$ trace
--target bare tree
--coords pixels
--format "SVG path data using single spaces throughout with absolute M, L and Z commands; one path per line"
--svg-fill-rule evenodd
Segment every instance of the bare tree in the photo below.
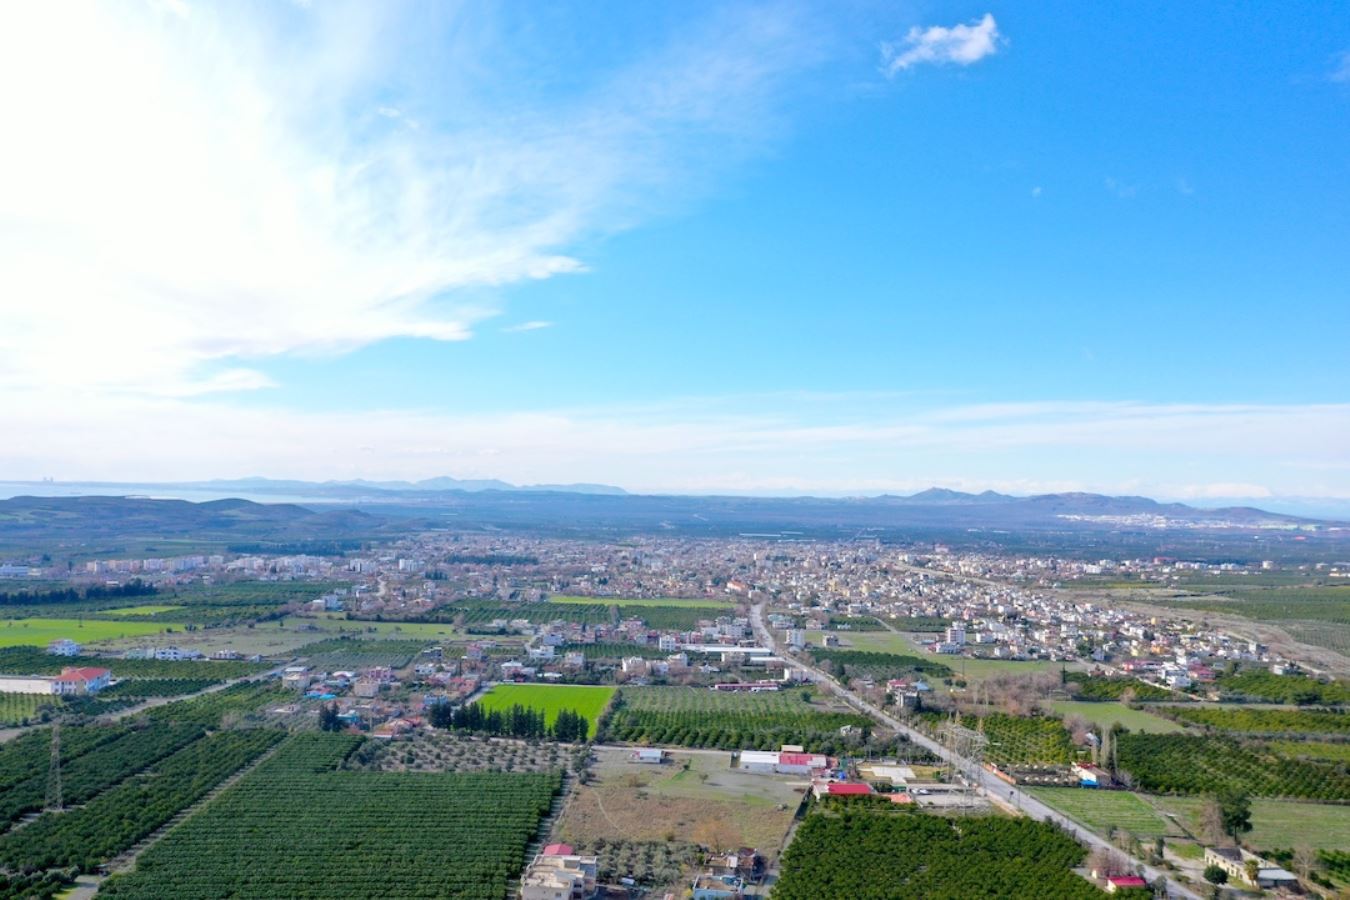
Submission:
M 1311 847 L 1307 845 L 1301 845 L 1294 850 L 1292 862 L 1298 875 L 1305 880 L 1317 869 L 1319 861 L 1317 852 Z
M 1216 798 L 1209 798 L 1202 807 L 1200 830 L 1205 841 L 1213 846 L 1224 842 L 1227 837 L 1221 806 Z

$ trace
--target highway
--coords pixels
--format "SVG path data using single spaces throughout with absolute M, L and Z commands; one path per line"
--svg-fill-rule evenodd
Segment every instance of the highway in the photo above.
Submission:
M 1164 872 L 1126 854 L 1113 844 L 1022 790 L 1006 783 L 986 770 L 980 769 L 980 787 L 986 794 L 1017 806 L 1024 813 L 1039 819 L 1053 821 L 1090 848 L 1103 848 L 1128 857 L 1151 885 L 1160 877 L 1166 878 L 1169 896 L 1194 900 L 1200 900 L 1199 896 L 1171 878 Z M 805 671 L 812 682 L 826 688 L 859 711 L 908 738 L 913 742 L 966 772 L 971 765 L 943 745 L 909 726 L 853 693 L 832 677 L 800 658 L 783 655 Z M 776 638 L 764 624 L 764 602 L 751 605 L 750 618 L 756 639 L 765 646 L 777 648 Z

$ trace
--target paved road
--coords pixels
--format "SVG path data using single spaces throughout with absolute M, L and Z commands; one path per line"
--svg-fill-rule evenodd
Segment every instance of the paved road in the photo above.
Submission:
M 932 752 L 944 761 L 953 762 L 962 770 L 969 771 L 969 763 L 938 742 L 909 726 L 853 693 L 832 677 L 799 658 L 793 658 L 793 663 L 804 669 L 810 681 L 828 689 L 854 708 L 909 738 L 914 743 Z M 1122 853 L 1119 849 L 1106 840 L 1022 790 L 1007 784 L 992 774 L 980 769 L 980 786 L 986 794 L 1017 806 L 1025 813 L 1040 819 L 1054 821 L 1087 846 Z M 764 605 L 761 601 L 751 607 L 750 618 L 756 638 L 765 646 L 777 649 L 775 637 L 764 624 Z M 1200 900 L 1199 896 L 1182 885 L 1167 878 L 1169 895 L 1187 900 Z M 1151 884 L 1160 876 L 1167 877 L 1165 873 L 1136 859 L 1132 860 Z

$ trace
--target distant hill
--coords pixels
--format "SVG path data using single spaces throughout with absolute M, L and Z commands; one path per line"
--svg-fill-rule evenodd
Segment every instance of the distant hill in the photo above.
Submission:
M 358 509 L 331 509 L 319 511 L 292 504 L 261 504 L 239 499 L 226 499 L 195 503 L 181 500 L 107 496 L 62 497 L 24 497 L 0 500 L 0 537 L 7 543 L 28 540 L 86 540 L 133 535 L 158 538 L 189 537 L 197 539 L 302 540 L 328 539 L 377 533 L 385 520 Z

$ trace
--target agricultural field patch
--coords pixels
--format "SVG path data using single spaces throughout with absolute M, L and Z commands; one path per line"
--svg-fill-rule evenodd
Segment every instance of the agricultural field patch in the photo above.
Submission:
M 94 619 L 28 618 L 24 619 L 7 619 L 0 622 L 0 647 L 23 646 L 35 646 L 44 647 L 52 641 L 60 639 L 69 639 L 81 644 L 93 644 L 127 637 L 158 634 L 164 629 L 164 625 L 147 622 L 98 620 Z
M 854 746 L 840 736 L 839 728 L 851 725 L 865 732 L 872 726 L 871 720 L 840 707 L 815 700 L 814 696 L 799 689 L 765 693 L 725 693 L 699 688 L 672 687 L 623 687 L 601 733 L 604 740 L 663 746 L 774 750 L 785 744 L 802 744 L 812 751 L 837 752 Z
M 87 803 L 60 813 L 45 813 L 31 823 L 0 838 L 0 864 L 12 869 L 47 869 L 74 866 L 86 872 L 129 848 L 210 791 L 215 785 L 265 751 L 283 736 L 281 732 L 259 729 L 219 733 L 190 742 L 150 765 L 143 777 L 128 778 L 95 795 Z
M 300 648 L 296 653 L 317 669 L 330 671 L 337 670 L 351 670 L 375 666 L 386 666 L 398 669 L 406 666 L 424 650 L 431 646 L 424 640 L 407 640 L 334 638 L 316 642 Z
M 1302 675 L 1276 675 L 1266 670 L 1251 670 L 1240 673 L 1220 676 L 1214 683 L 1221 692 L 1271 702 L 1304 705 L 1335 705 L 1350 704 L 1350 685 L 1338 681 L 1324 682 Z
M 249 662 L 240 660 L 175 660 L 131 659 L 85 655 L 74 657 L 59 657 L 33 647 L 11 647 L 0 649 L 0 672 L 15 674 L 57 674 L 66 666 L 91 666 L 108 668 L 116 679 L 130 678 L 171 679 L 186 678 L 219 681 L 250 675 L 271 668 L 270 664 Z
M 266 707 L 296 700 L 296 691 L 281 687 L 280 682 L 274 681 L 242 682 L 213 692 L 151 708 L 143 714 L 154 721 L 181 723 L 213 728 L 247 719 Z
M 457 733 L 439 730 L 420 730 L 409 737 L 392 740 L 374 740 L 363 743 L 347 760 L 346 768 L 393 772 L 532 772 L 545 773 L 563 770 L 575 771 L 580 768 L 587 751 L 567 748 L 555 742 L 522 740 Z
M 1107 728 L 1117 723 L 1134 732 L 1159 733 L 1170 733 L 1182 731 L 1182 726 L 1146 709 L 1135 709 L 1118 702 L 1066 701 L 1054 701 L 1050 705 L 1055 714 L 1062 717 L 1078 716 L 1100 727 Z
M 1350 742 L 1282 740 L 1263 742 L 1269 751 L 1289 758 L 1301 758 L 1350 764 Z
M 130 875 L 105 881 L 100 893 L 113 898 L 269 898 L 299 896 L 314 898 L 475 898 L 503 900 L 525 861 L 525 850 L 561 784 L 557 774 L 481 774 L 373 773 L 337 769 L 361 741 L 351 736 L 313 733 L 293 735 L 279 751 L 144 853 Z
M 52 712 L 59 711 L 64 705 L 59 697 L 47 695 L 14 693 L 0 693 L 0 727 L 11 727 L 25 724 L 40 717 L 44 710 Z
M 729 615 L 735 612 L 736 604 L 726 601 L 702 598 L 691 599 L 673 598 L 627 598 L 576 596 L 552 596 L 546 602 L 556 604 L 574 604 L 616 606 L 622 609 L 630 607 L 664 607 L 718 611 L 718 615 Z
M 1133 793 L 1127 791 L 1088 789 L 1073 787 L 1029 787 L 1028 793 L 1102 835 L 1107 835 L 1112 828 L 1122 829 L 1142 840 L 1150 840 L 1158 836 L 1179 835 L 1183 833 L 1151 805 Z
M 100 615 L 107 616 L 128 617 L 147 616 L 176 611 L 185 608 L 181 605 L 144 604 L 144 605 L 131 606 L 100 610 Z
M 1263 797 L 1345 802 L 1350 800 L 1350 777 L 1343 767 L 1334 764 L 1279 756 L 1263 745 L 1220 735 L 1156 734 L 1120 734 L 1117 739 L 1118 767 L 1131 774 L 1135 788 L 1152 793 L 1192 795 L 1204 795 L 1233 791 Z
M 1036 897 L 1091 900 L 1102 896 L 1100 890 L 1071 871 L 1083 861 L 1086 850 L 1054 826 L 1026 818 L 966 817 L 956 820 L 921 813 L 846 808 L 841 812 L 815 811 L 805 819 L 783 858 L 782 876 L 773 890 L 774 900 L 819 900 L 826 897 L 882 897 L 904 900 L 939 897 L 1021 898 Z
M 121 681 L 99 692 L 98 698 L 134 698 L 175 697 L 200 692 L 220 682 L 212 679 L 176 678 L 134 678 Z
M 1075 760 L 1076 752 L 1060 719 L 1039 717 L 1018 717 L 999 714 L 990 714 L 979 719 L 989 743 L 986 749 L 986 758 L 997 765 L 1010 766 L 1037 765 L 1067 765 Z
M 1350 736 L 1350 713 L 1338 711 L 1299 709 L 1281 709 L 1238 707 L 1191 706 L 1166 708 L 1166 713 L 1179 721 L 1225 731 L 1272 735 L 1333 735 Z
M 500 684 L 493 687 L 477 701 L 486 710 L 506 710 L 516 705 L 544 711 L 546 724 L 551 727 L 556 721 L 558 713 L 564 710 L 578 712 L 589 721 L 589 736 L 595 737 L 599 720 L 615 694 L 615 688 L 606 686 L 553 685 L 535 684 Z
M 1253 830 L 1243 837 L 1246 844 L 1260 848 L 1295 848 L 1301 846 L 1334 850 L 1350 850 L 1350 806 L 1254 798 L 1251 803 Z M 1202 818 L 1206 798 L 1144 795 L 1143 799 L 1162 812 L 1175 814 L 1180 822 L 1195 835 L 1203 835 Z
M 1075 700 L 1100 702 L 1111 701 L 1129 702 L 1125 698 L 1144 701 L 1186 700 L 1187 696 L 1131 678 L 1092 676 L 1084 673 L 1071 676 L 1068 680 L 1068 689 Z
M 869 677 L 877 681 L 918 674 L 930 679 L 948 677 L 954 674 L 949 667 L 931 656 L 926 657 L 851 650 L 829 649 L 811 649 L 810 656 L 822 667 L 837 674 L 843 673 L 850 677 Z

